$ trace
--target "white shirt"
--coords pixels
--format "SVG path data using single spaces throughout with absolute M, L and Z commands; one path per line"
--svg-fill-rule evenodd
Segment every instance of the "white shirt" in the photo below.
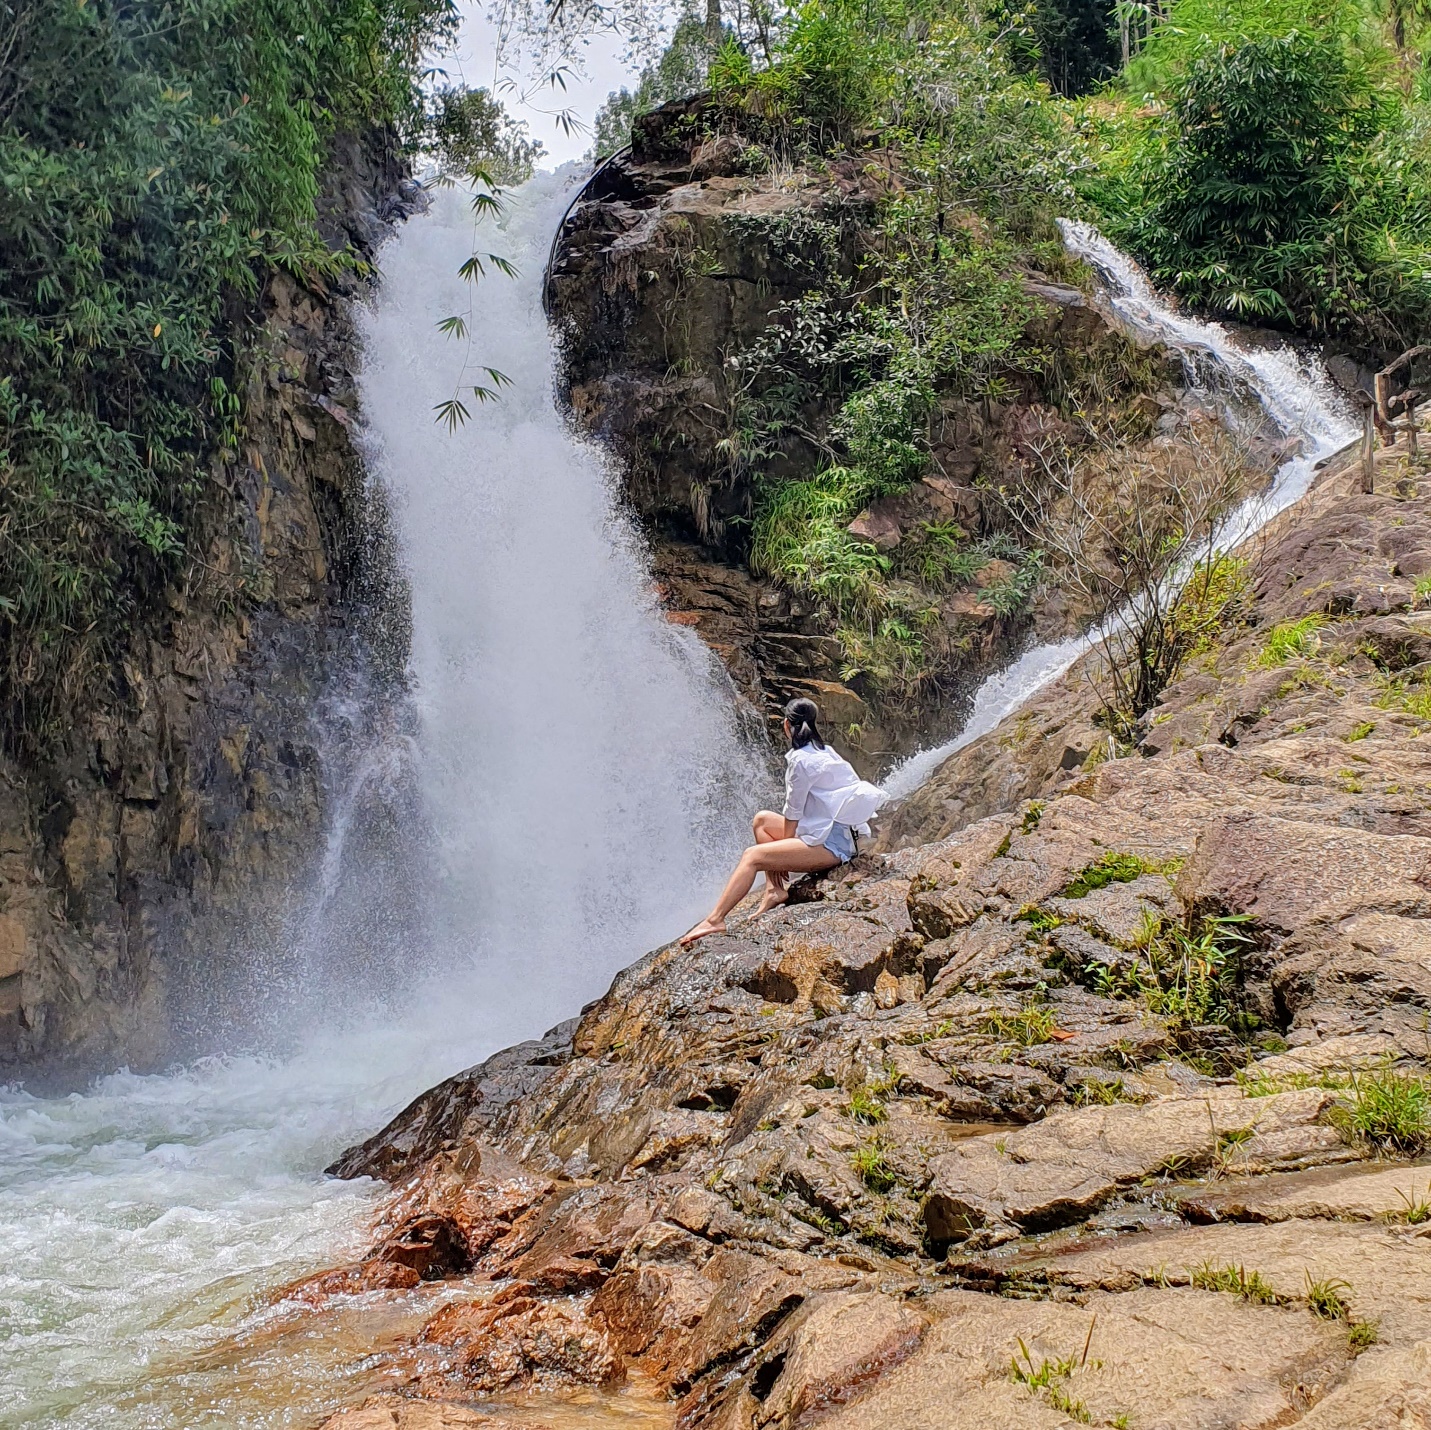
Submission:
M 821 845 L 836 822 L 859 828 L 864 825 L 885 797 L 883 791 L 859 778 L 851 765 L 828 746 L 822 749 L 810 744 L 786 753 L 786 799 L 782 817 L 797 822 L 796 836 L 811 847 Z

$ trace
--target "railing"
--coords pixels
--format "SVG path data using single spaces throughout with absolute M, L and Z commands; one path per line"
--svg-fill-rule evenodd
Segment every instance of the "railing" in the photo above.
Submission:
M 552 270 L 563 234 L 574 210 L 584 198 L 597 179 L 612 165 L 630 154 L 632 146 L 628 143 L 605 158 L 576 190 L 554 231 L 544 268 L 541 293 L 544 311 L 550 314 Z

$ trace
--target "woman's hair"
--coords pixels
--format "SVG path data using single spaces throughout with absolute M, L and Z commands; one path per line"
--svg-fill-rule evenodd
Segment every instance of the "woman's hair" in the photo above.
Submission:
M 792 747 L 797 750 L 811 744 L 822 750 L 825 744 L 817 728 L 818 708 L 812 700 L 802 697 L 790 701 L 784 708 L 784 716 L 790 725 Z

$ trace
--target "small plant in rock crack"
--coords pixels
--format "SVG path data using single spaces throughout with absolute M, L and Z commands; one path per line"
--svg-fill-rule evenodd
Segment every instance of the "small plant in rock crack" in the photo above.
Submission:
M 853 1170 L 867 1188 L 879 1194 L 886 1194 L 895 1187 L 897 1179 L 893 1168 L 887 1159 L 885 1146 L 876 1138 L 858 1149 L 852 1157 Z
M 1379 1341 L 1379 1323 L 1374 1320 L 1352 1322 L 1347 1329 L 1347 1342 L 1351 1355 L 1356 1356 Z
M 993 1013 L 985 1019 L 982 1025 L 983 1031 L 1001 1039 L 1026 1047 L 1049 1042 L 1056 1026 L 1056 1017 L 1053 1010 L 1030 1004 L 1012 1014 Z
M 1078 1423 L 1089 1424 L 1092 1417 L 1085 1403 L 1072 1397 L 1065 1388 L 1065 1383 L 1086 1361 L 1086 1345 L 1083 1358 L 1068 1356 L 1054 1360 L 1044 1359 L 1035 1367 L 1028 1347 L 1022 1338 L 1018 1338 L 1019 1353 L 1011 1358 L 1009 1376 L 1011 1380 L 1026 1387 L 1032 1395 L 1042 1394 L 1050 1405 Z
M 1317 613 L 1292 621 L 1281 622 L 1272 629 L 1255 662 L 1259 668 L 1271 668 L 1287 664 L 1294 659 L 1305 658 L 1314 654 L 1320 646 L 1319 632 L 1326 619 Z
M 1192 1027 L 1220 1022 L 1245 1038 L 1256 1025 L 1256 1019 L 1239 1006 L 1240 963 L 1243 954 L 1255 943 L 1246 926 L 1250 920 L 1243 914 L 1199 918 L 1190 930 L 1171 922 L 1146 923 L 1139 937 L 1155 983 L 1147 991 L 1149 1008 L 1176 1026 Z
M 1324 1279 L 1313 1281 L 1309 1271 L 1304 1273 L 1307 1284 L 1306 1298 L 1309 1309 L 1319 1318 L 1331 1321 L 1350 1321 L 1350 1307 L 1346 1298 L 1352 1288 L 1347 1282 L 1337 1279 Z
M 1218 1134 L 1215 1158 L 1215 1170 L 1218 1175 L 1224 1173 L 1234 1160 L 1237 1150 L 1255 1136 L 1255 1129 L 1251 1127 L 1228 1129 Z
M 1139 1100 L 1134 1096 L 1129 1094 L 1122 1077 L 1110 1079 L 1090 1078 L 1079 1083 L 1073 1090 L 1072 1101 L 1075 1106 L 1104 1106 Z
M 851 1092 L 845 1109 L 848 1116 L 856 1122 L 867 1125 L 877 1124 L 886 1120 L 888 1113 L 883 1101 L 872 1089 L 866 1086 L 859 1086 Z
M 1199 1267 L 1192 1270 L 1190 1280 L 1193 1288 L 1234 1294 L 1251 1303 L 1262 1305 L 1277 1305 L 1281 1298 L 1256 1269 L 1248 1273 L 1242 1265 L 1215 1267 L 1210 1263 L 1204 1263 Z
M 1416 1074 L 1382 1070 L 1353 1074 L 1350 1101 L 1339 1106 L 1339 1120 L 1345 1132 L 1383 1149 L 1404 1153 L 1415 1153 L 1431 1142 L 1431 1088 L 1426 1079 Z
M 1143 860 L 1135 855 L 1108 851 L 1079 872 L 1062 890 L 1062 896 L 1071 899 L 1079 899 L 1114 882 L 1131 882 L 1150 870 Z
M 1413 1192 L 1409 1197 L 1405 1192 L 1398 1190 L 1398 1196 L 1404 1204 L 1402 1209 L 1389 1214 L 1388 1219 L 1411 1225 L 1419 1225 L 1431 1221 L 1431 1183 L 1428 1183 L 1426 1193 L 1419 1197 Z

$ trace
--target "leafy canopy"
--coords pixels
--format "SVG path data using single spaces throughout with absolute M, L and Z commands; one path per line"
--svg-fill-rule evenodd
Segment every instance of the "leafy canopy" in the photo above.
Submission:
M 317 224 L 318 176 L 334 133 L 378 124 L 417 127 L 419 58 L 455 21 L 450 0 L 0 0 L 0 301 L 0 629 L 7 653 L 0 669 L 0 722 L 11 736 L 36 741 L 61 717 L 63 701 L 93 687 L 98 669 L 150 592 L 182 570 L 211 452 L 239 437 L 235 336 L 266 272 L 276 266 L 323 273 L 341 261 L 320 239 Z

